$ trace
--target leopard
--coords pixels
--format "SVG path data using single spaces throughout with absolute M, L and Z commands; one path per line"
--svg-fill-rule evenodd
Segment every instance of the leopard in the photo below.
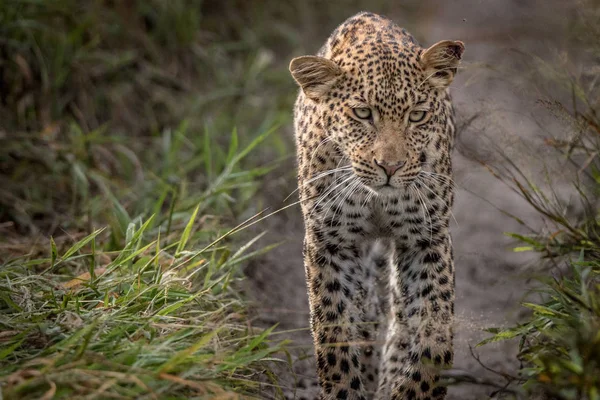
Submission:
M 451 156 L 456 134 L 456 124 L 449 88 L 457 73 L 465 47 L 463 41 L 443 40 L 427 48 L 421 47 L 412 35 L 388 18 L 369 12 L 361 12 L 349 18 L 336 28 L 316 55 L 299 56 L 291 60 L 289 70 L 299 89 L 294 108 L 294 124 L 298 174 L 298 190 L 304 225 L 303 254 L 320 399 L 378 399 L 446 399 L 447 389 L 440 377 L 453 363 L 453 330 L 455 278 L 450 223 L 454 195 Z

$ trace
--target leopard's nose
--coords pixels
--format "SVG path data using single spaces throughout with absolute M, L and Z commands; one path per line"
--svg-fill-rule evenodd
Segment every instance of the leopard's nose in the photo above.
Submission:
M 388 177 L 392 177 L 394 174 L 396 172 L 403 167 L 406 163 L 406 161 L 399 161 L 395 163 L 389 163 L 384 161 L 380 161 L 374 158 L 374 163 L 378 166 L 384 170 Z

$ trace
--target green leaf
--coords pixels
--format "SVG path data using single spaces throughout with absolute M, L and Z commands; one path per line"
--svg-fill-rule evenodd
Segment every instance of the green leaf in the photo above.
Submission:
M 205 173 L 208 178 L 210 178 L 213 176 L 212 169 L 212 156 L 211 141 L 210 132 L 208 126 L 206 126 L 204 131 L 203 156 L 204 161 L 205 165 Z
M 91 241 L 102 232 L 104 231 L 104 227 L 95 231 L 89 235 L 82 239 L 76 243 L 70 248 L 69 248 L 61 258 L 61 259 L 57 264 L 55 261 L 50 264 L 52 265 L 40 274 L 44 274 L 53 269 L 57 265 L 64 261 L 68 260 L 71 257 Z
M 513 248 L 513 252 L 519 252 L 534 251 L 535 249 L 533 247 L 529 246 L 524 246 L 522 247 L 517 247 Z
M 159 368 L 158 373 L 167 373 L 173 370 L 173 368 L 182 363 L 186 361 L 187 358 L 208 344 L 221 330 L 221 328 L 217 328 L 204 335 L 193 345 L 185 349 L 178 352 Z
M 4 301 L 8 306 L 17 312 L 21 312 L 24 310 L 14 302 L 10 296 L 6 291 L 0 291 L 0 299 Z
M 155 216 L 153 214 L 147 221 L 143 223 L 141 227 L 132 235 L 131 239 L 121 251 L 117 257 L 109 264 L 109 268 L 117 266 L 121 264 L 125 259 L 129 260 L 133 250 L 132 250 L 141 238 L 141 237 L 148 227 L 151 226 Z M 141 252 L 138 250 L 133 254 L 138 254 Z M 144 250 L 149 246 L 145 246 Z
M 90 332 L 97 332 L 97 328 L 99 323 L 99 317 L 89 322 L 89 324 L 82 328 L 76 331 L 72 334 L 61 341 L 50 347 L 46 351 L 47 354 L 51 354 L 53 352 L 63 350 L 69 350 L 73 346 L 78 343 L 81 338 L 86 338 Z M 67 298 L 67 296 L 64 297 Z
M 131 242 L 136 229 L 135 224 L 132 222 L 130 222 L 127 227 L 125 241 L 125 243 L 129 243 Z
M 476 347 L 479 347 L 489 343 L 513 339 L 527 334 L 531 331 L 532 327 L 526 324 L 526 325 L 517 326 L 517 327 L 504 330 L 500 330 L 493 336 L 489 338 L 485 339 L 477 344 Z M 490 328 L 494 330 L 498 328 Z
M 21 345 L 28 336 L 30 330 L 29 329 L 19 334 L 14 338 L 12 339 L 18 339 L 13 344 L 7 347 L 0 351 L 0 360 L 4 359 L 8 356 L 13 353 L 13 351 L 20 347 Z
M 136 257 L 143 253 L 156 244 L 156 241 L 152 241 L 152 242 L 132 252 L 125 253 L 123 252 L 120 254 L 126 254 L 123 258 L 119 259 L 119 263 L 111 263 L 111 266 L 115 266 L 127 264 L 129 265 L 133 260 Z
M 194 223 L 200 207 L 200 204 L 198 204 L 195 209 L 183 232 L 175 253 L 175 257 L 180 257 L 182 251 L 185 247 L 188 241 L 192 231 Z
M 237 154 L 237 156 L 232 159 L 231 164 L 235 164 L 241 160 L 246 156 L 269 136 L 279 128 L 280 124 L 276 124 L 252 140 L 250 144 L 244 148 L 241 152 Z
M 259 335 L 252 339 L 250 343 L 242 348 L 241 351 L 250 351 L 256 348 L 259 344 L 263 343 L 266 339 L 273 331 L 276 327 L 278 325 L 275 325 L 265 330 Z
M 56 260 L 58 256 L 58 252 L 57 247 L 53 238 L 54 237 L 50 237 L 51 251 L 51 269 L 53 269 L 55 265 Z
M 95 231 L 78 242 L 74 245 L 68 250 L 65 253 L 62 257 L 62 260 L 65 260 L 69 258 L 102 232 L 104 231 L 104 227 Z
M 589 390 L 589 399 L 592 400 L 600 400 L 600 392 L 599 394 L 600 388 L 596 386 L 591 386 Z
M 233 159 L 238 148 L 238 138 L 237 129 L 235 126 L 234 128 L 231 135 L 228 153 L 226 160 L 226 164 L 229 164 Z
M 504 234 L 509 237 L 511 237 L 519 240 L 525 243 L 527 243 L 531 245 L 536 248 L 539 248 L 543 244 L 530 237 L 528 237 L 518 234 L 509 232 L 505 232 Z
M 183 306 L 201 296 L 205 294 L 200 291 L 190 296 L 178 301 L 171 304 L 159 310 L 156 314 L 158 316 L 165 316 L 171 314 Z
M 559 316 L 569 318 L 568 314 L 563 313 L 556 310 L 554 310 L 546 306 L 532 303 L 526 303 L 528 302 L 524 303 L 523 302 L 523 306 L 527 307 L 535 311 L 536 313 L 541 314 L 546 316 L 550 316 L 554 317 Z

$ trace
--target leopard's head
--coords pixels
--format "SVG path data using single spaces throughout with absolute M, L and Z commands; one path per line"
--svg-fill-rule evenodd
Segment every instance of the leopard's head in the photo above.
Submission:
M 347 34 L 342 39 L 331 37 L 323 56 L 303 56 L 291 60 L 290 71 L 306 97 L 315 103 L 322 127 L 352 166 L 353 172 L 365 186 L 379 193 L 393 192 L 413 181 L 423 169 L 441 157 L 443 143 L 449 143 L 448 137 L 443 141 L 450 112 L 446 90 L 455 76 L 464 48 L 461 41 L 441 41 L 426 49 L 422 49 L 405 31 L 379 34 L 361 35 L 365 30 L 364 26 L 354 36 Z

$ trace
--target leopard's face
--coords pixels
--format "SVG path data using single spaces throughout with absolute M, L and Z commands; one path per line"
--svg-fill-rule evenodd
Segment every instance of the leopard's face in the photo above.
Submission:
M 308 101 L 313 101 L 321 125 L 329 140 L 336 144 L 343 157 L 339 164 L 350 163 L 354 174 L 362 184 L 378 193 L 392 193 L 408 186 L 425 170 L 449 152 L 449 147 L 440 144 L 451 142 L 445 137 L 450 114 L 446 90 L 455 75 L 464 47 L 460 41 L 442 41 L 426 49 L 421 48 L 408 33 L 390 22 L 373 15 L 365 14 L 332 35 L 322 52 L 323 56 L 305 56 L 291 60 L 290 69 Z
M 422 84 L 426 78 L 417 63 L 402 68 L 396 60 L 381 63 L 383 71 L 394 71 L 386 74 L 370 75 L 365 65 L 360 64 L 347 70 L 328 94 L 319 103 L 318 108 L 324 129 L 352 167 L 352 171 L 362 184 L 379 193 L 389 193 L 394 189 L 404 188 L 417 178 L 422 169 L 437 155 L 427 149 L 433 140 L 445 133 L 446 114 L 442 105 L 443 99 L 439 90 L 432 90 L 428 84 Z

